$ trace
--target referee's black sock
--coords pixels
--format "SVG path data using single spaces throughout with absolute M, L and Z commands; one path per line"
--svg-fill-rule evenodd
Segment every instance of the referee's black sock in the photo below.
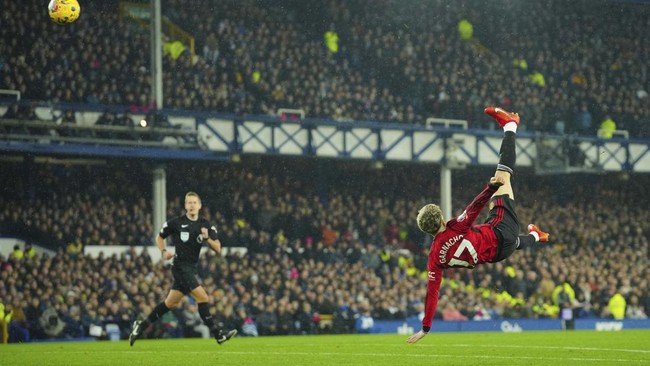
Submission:
M 145 319 L 141 325 L 142 329 L 146 329 L 149 325 L 154 323 L 160 319 L 166 313 L 170 310 L 165 304 L 164 301 L 163 301 L 156 306 L 149 316 Z
M 210 330 L 215 329 L 215 323 L 214 319 L 210 313 L 209 308 L 209 304 L 206 302 L 201 302 L 203 303 L 198 303 L 198 311 L 203 321 L 209 328 Z

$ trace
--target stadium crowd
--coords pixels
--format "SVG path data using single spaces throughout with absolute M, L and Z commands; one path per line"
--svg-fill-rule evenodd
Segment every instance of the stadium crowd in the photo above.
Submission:
M 502 105 L 527 116 L 533 131 L 566 132 L 594 135 L 603 120 L 612 120 L 616 128 L 630 131 L 631 136 L 650 137 L 650 88 L 648 80 L 649 38 L 644 36 L 650 27 L 650 7 L 630 1 L 593 2 L 586 0 L 521 3 L 506 1 L 442 1 L 414 2 L 357 0 L 353 2 L 334 0 L 320 2 L 282 1 L 196 1 L 189 8 L 180 0 L 163 0 L 162 13 L 196 38 L 196 56 L 193 60 L 188 49 L 178 57 L 165 56 L 164 107 L 242 114 L 275 114 L 278 108 L 304 108 L 308 117 L 342 120 L 366 120 L 402 123 L 423 123 L 428 116 L 467 119 L 471 127 L 487 128 L 475 114 L 485 105 Z M 116 1 L 86 2 L 79 22 L 62 28 L 48 21 L 44 4 L 33 0 L 9 3 L 2 16 L 3 27 L 0 31 L 0 89 L 20 90 L 24 99 L 54 102 L 75 102 L 124 106 L 132 111 L 150 111 L 149 31 L 119 16 Z M 473 26 L 473 36 L 466 40 L 459 35 L 457 23 L 464 18 Z M 616 21 L 601 14 L 616 14 Z
M 236 164 L 224 163 L 207 170 L 201 164 L 187 163 L 168 170 L 168 218 L 180 214 L 184 192 L 191 189 L 203 194 L 205 216 L 218 227 L 225 247 L 245 247 L 248 253 L 220 256 L 210 253 L 201 258 L 200 271 L 204 287 L 213 298 L 212 310 L 228 328 L 238 328 L 243 335 L 310 334 L 321 332 L 365 332 L 360 319 L 402 319 L 421 316 L 426 288 L 426 261 L 430 239 L 417 230 L 413 214 L 427 199 L 439 196 L 434 172 L 422 174 L 422 166 L 408 165 L 389 166 L 382 170 L 360 169 L 360 164 L 306 160 L 289 163 L 263 159 Z M 0 258 L 0 301 L 10 315 L 10 341 L 89 336 L 126 338 L 133 320 L 146 314 L 165 296 L 164 290 L 172 285 L 168 264 L 152 260 L 142 249 L 151 244 L 150 183 L 142 176 L 150 176 L 144 163 L 114 163 L 107 165 L 76 166 L 1 164 L 11 181 L 0 193 L 0 232 L 5 235 L 17 232 L 30 243 L 49 246 L 53 254 L 17 247 L 13 254 Z M 571 308 L 577 318 L 646 318 L 650 310 L 648 263 L 648 214 L 645 176 L 584 176 L 538 177 L 522 169 L 516 176 L 518 209 L 522 225 L 532 221 L 551 232 L 552 244 L 516 253 L 505 262 L 469 270 L 447 270 L 436 319 L 448 320 L 558 317 L 562 308 Z M 180 310 L 168 313 L 146 337 L 207 336 L 189 299 Z M 483 184 L 480 177 L 489 176 L 489 171 L 454 172 L 454 212 L 459 213 Z M 126 254 L 91 256 L 83 252 L 85 245 L 128 245 Z M 116 333 L 106 332 L 106 324 L 117 324 Z M 559 185 L 567 189 L 554 190 Z

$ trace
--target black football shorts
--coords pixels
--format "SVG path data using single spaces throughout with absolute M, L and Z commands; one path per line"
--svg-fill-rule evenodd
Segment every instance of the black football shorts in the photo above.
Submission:
M 172 267 L 172 273 L 174 278 L 174 282 L 171 289 L 177 290 L 187 295 L 194 289 L 200 286 L 198 278 L 198 269 L 196 265 L 192 264 L 174 263 Z
M 509 257 L 515 250 L 517 246 L 520 227 L 516 213 L 514 200 L 510 199 L 508 194 L 496 196 L 491 198 L 488 217 L 486 222 L 494 227 L 496 236 L 499 240 L 499 244 L 497 250 L 497 254 L 493 262 L 499 262 Z

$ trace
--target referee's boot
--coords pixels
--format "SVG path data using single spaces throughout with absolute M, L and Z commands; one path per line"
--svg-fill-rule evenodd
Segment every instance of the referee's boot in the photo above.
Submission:
M 509 112 L 501 108 L 497 107 L 488 107 L 483 111 L 488 115 L 495 119 L 500 127 L 504 127 L 508 122 L 513 122 L 519 125 L 520 118 L 518 113 Z
M 132 331 L 129 336 L 129 340 L 130 346 L 133 346 L 136 340 L 140 335 L 142 331 L 142 321 L 138 320 L 137 320 L 133 322 L 133 327 Z
M 237 335 L 237 330 L 235 329 L 228 331 L 223 330 L 221 329 L 217 329 L 219 330 L 215 330 L 215 338 L 218 344 L 220 345 L 233 337 Z
M 535 224 L 529 224 L 527 228 L 529 234 L 530 234 L 537 237 L 537 241 L 542 242 L 548 242 L 549 240 L 549 233 L 541 231 Z

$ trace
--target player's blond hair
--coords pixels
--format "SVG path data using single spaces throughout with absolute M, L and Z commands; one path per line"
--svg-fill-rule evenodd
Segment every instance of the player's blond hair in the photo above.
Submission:
M 441 209 L 438 205 L 432 204 L 427 204 L 421 208 L 418 212 L 417 219 L 417 224 L 419 229 L 424 232 L 435 236 L 438 232 L 441 226 L 443 218 Z

